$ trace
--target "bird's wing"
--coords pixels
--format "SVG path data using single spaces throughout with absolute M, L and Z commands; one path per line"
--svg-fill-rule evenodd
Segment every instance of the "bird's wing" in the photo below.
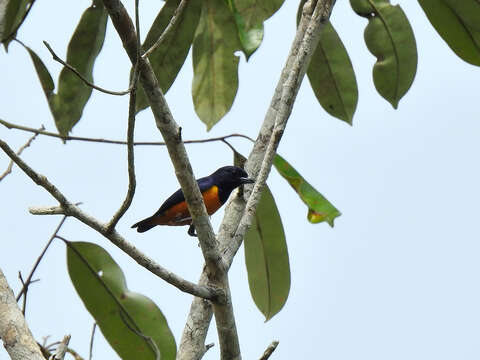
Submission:
M 161 206 L 158 210 L 153 216 L 157 216 L 162 214 L 164 212 L 169 209 L 173 206 L 182 202 L 186 200 L 181 189 L 179 189 L 168 198 Z M 210 176 L 206 176 L 208 177 L 201 178 L 197 180 L 198 185 L 202 193 L 207 190 L 213 186 L 213 181 Z

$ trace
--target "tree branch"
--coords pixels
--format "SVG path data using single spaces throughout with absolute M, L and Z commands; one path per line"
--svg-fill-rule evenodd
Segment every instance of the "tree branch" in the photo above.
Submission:
M 12 360 L 22 360 L 26 359 L 33 360 L 45 360 L 25 321 L 24 317 L 16 302 L 13 292 L 9 286 L 7 281 L 1 269 L 0 270 L 0 337 L 7 352 Z
M 88 86 L 94 89 L 99 91 L 110 95 L 121 96 L 128 94 L 132 91 L 134 86 L 132 83 L 127 90 L 123 91 L 113 91 L 102 88 L 98 86 L 91 82 L 87 79 L 74 67 L 64 61 L 55 53 L 47 41 L 43 41 L 44 45 L 45 45 L 52 56 L 54 60 L 58 62 L 71 71 L 81 80 Z M 20 42 L 24 47 L 26 46 Z
M 187 203 L 189 211 L 198 234 L 199 241 L 206 264 L 208 281 L 209 285 L 223 290 L 225 295 L 224 302 L 214 302 L 214 309 L 221 350 L 222 359 L 240 358 L 240 350 L 231 301 L 226 267 L 219 251 L 219 247 L 210 222 L 198 185 L 196 181 L 183 143 L 181 139 L 181 132 L 170 111 L 152 68 L 146 59 L 137 57 L 138 51 L 134 27 L 130 18 L 122 3 L 118 0 L 102 0 L 121 39 L 124 47 L 132 63 L 138 62 L 139 66 L 140 80 L 148 100 L 158 128 L 164 139 L 179 182 Z
M 167 270 L 139 250 L 123 238 L 116 230 L 108 231 L 107 225 L 102 223 L 96 219 L 82 211 L 78 206 L 69 202 L 66 198 L 45 176 L 38 174 L 17 156 L 9 146 L 0 139 L 0 147 L 36 184 L 41 186 L 45 189 L 60 203 L 60 207 L 36 208 L 30 212 L 37 215 L 42 214 L 61 214 L 74 217 L 101 234 L 135 260 L 139 264 L 164 280 L 183 291 L 202 298 L 211 299 L 223 298 L 222 291 L 218 289 L 212 289 L 208 287 L 195 284 L 190 282 Z
M 65 355 L 68 349 L 68 345 L 71 337 L 70 335 L 66 335 L 62 340 L 59 345 L 58 345 L 56 350 L 52 357 L 52 360 L 64 360 Z
M 136 73 L 134 73 L 134 82 L 133 80 L 134 87 L 130 93 L 128 122 L 127 131 L 127 140 L 128 174 L 129 181 L 127 194 L 121 206 L 111 219 L 107 226 L 107 231 L 109 232 L 113 230 L 120 219 L 123 216 L 130 206 L 135 193 L 136 183 L 134 163 L 134 138 L 135 116 L 136 94 L 136 84 L 138 79 Z
M 127 141 L 85 137 L 69 136 L 63 136 L 56 133 L 46 131 L 10 123 L 0 118 L 0 123 L 9 129 L 14 129 L 29 132 L 46 136 L 58 138 L 64 141 L 80 141 L 102 143 L 106 144 L 127 145 Z M 196 144 L 220 141 L 235 137 L 243 138 L 254 142 L 254 140 L 248 136 L 243 134 L 234 133 L 228 135 L 204 139 L 188 140 L 183 141 L 184 144 Z M 165 146 L 166 142 L 133 142 L 133 146 Z
M 17 303 L 24 292 L 26 294 L 29 285 L 32 281 L 32 278 L 39 264 L 43 258 L 50 245 L 57 234 L 63 225 L 66 219 L 65 215 L 57 226 L 54 232 L 49 239 L 46 245 L 39 256 L 34 264 L 32 269 L 25 282 L 21 290 L 17 295 L 16 299 Z
M 92 330 L 90 340 L 89 351 L 89 355 L 88 360 L 92 360 L 93 354 L 93 348 L 95 332 L 97 325 L 95 321 L 92 328 Z
M 310 58 L 314 51 L 325 22 L 329 19 L 335 0 L 310 0 L 305 3 L 302 15 L 290 52 L 276 88 L 257 139 L 246 163 L 246 169 L 249 175 L 257 179 L 253 189 L 249 186 L 245 186 L 244 198 L 234 197 L 227 205 L 222 223 L 218 235 L 218 239 L 222 246 L 223 260 L 229 267 L 243 239 L 244 234 L 249 225 L 258 201 L 259 194 L 269 173 L 275 151 L 281 138 Z M 193 355 L 202 352 L 212 314 L 212 308 L 201 304 L 199 299 L 194 298 L 177 354 L 177 359 L 195 359 Z M 198 284 L 205 284 L 205 278 L 203 273 Z M 195 339 L 191 339 L 190 334 L 195 332 Z M 189 328 L 190 324 L 195 324 L 196 328 Z M 245 198 L 249 203 L 247 212 Z
M 267 348 L 259 360 L 266 360 L 270 357 L 277 347 L 279 343 L 278 341 L 273 341 Z

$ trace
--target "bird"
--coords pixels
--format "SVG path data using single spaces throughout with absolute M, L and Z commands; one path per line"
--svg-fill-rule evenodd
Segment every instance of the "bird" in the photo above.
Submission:
M 233 190 L 243 184 L 248 184 L 256 182 L 253 179 L 249 178 L 247 172 L 240 167 L 232 166 L 225 166 L 218 169 L 210 175 L 196 180 L 204 201 L 208 214 L 212 215 L 226 202 Z M 194 225 L 186 203 L 184 195 L 180 188 L 168 198 L 153 215 L 138 222 L 132 225 L 131 228 L 136 228 L 139 233 L 145 232 L 158 225 L 180 226 L 185 225 L 190 225 L 187 233 L 191 236 L 197 236 Z

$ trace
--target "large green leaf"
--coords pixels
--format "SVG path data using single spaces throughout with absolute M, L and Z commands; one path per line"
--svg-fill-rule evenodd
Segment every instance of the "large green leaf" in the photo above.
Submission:
M 448 45 L 460 58 L 469 63 L 475 65 L 480 66 L 480 2 L 477 0 L 418 0 L 424 12 L 435 29 Z
M 339 36 L 329 20 L 323 28 L 318 45 L 311 59 L 307 72 L 310 83 L 317 99 L 323 108 L 331 115 L 345 121 L 351 125 L 358 100 L 358 91 L 356 79 L 352 64 L 345 48 Z M 297 13 L 297 26 L 299 22 L 305 0 L 301 0 Z
M 162 91 L 166 93 L 170 88 L 184 63 L 193 40 L 200 16 L 202 0 L 189 0 L 181 14 L 164 38 L 162 42 L 149 56 L 149 60 L 155 73 Z M 153 45 L 164 31 L 173 15 L 181 0 L 167 0 L 154 21 L 146 37 L 143 48 L 146 52 Z M 137 95 L 136 112 L 142 110 L 149 106 L 143 88 L 138 88 Z
M 93 69 L 94 63 L 103 45 L 107 21 L 107 12 L 101 2 L 94 1 L 93 5 L 85 10 L 68 45 L 67 58 L 67 62 L 74 67 L 90 81 L 93 81 Z M 84 108 L 92 92 L 92 88 L 89 87 L 72 72 L 66 68 L 63 68 L 59 76 L 58 89 L 57 93 L 49 98 L 49 102 L 50 108 L 55 120 L 56 126 L 60 134 L 66 136 L 80 119 Z
M 394 108 L 397 108 L 399 100 L 403 97 L 410 87 L 415 77 L 417 64 L 417 54 L 415 38 L 409 22 L 405 14 L 399 5 L 393 6 L 386 0 L 350 0 L 353 9 L 358 15 L 368 18 L 369 22 L 364 32 L 365 42 L 370 52 L 378 58 L 373 68 L 373 80 L 376 88 L 380 95 L 390 102 Z
M 238 67 L 239 59 L 234 53 L 241 48 L 233 15 L 224 0 L 204 0 L 200 19 L 193 45 L 193 60 L 194 76 L 192 88 L 193 100 L 196 112 L 200 118 L 207 126 L 208 131 L 228 112 L 231 107 L 238 88 Z
M 340 38 L 331 23 L 327 22 L 322 32 L 319 43 L 312 57 L 307 71 L 307 75 L 316 97 L 324 109 L 331 115 L 352 124 L 354 112 L 355 112 L 358 100 L 358 91 L 356 79 L 352 64 L 345 48 Z
M 274 165 L 282 177 L 284 177 L 298 194 L 303 202 L 309 207 L 307 218 L 312 223 L 317 223 L 325 221 L 333 228 L 335 218 L 342 214 L 321 194 L 306 181 L 287 161 L 277 154 L 274 160 Z
M 231 11 L 233 12 L 238 31 L 239 38 L 242 46 L 242 49 L 247 59 L 255 52 L 262 42 L 264 32 L 263 27 L 263 22 L 270 17 L 280 8 L 284 1 L 285 0 L 266 0 L 262 1 L 252 0 L 228 0 Z
M 267 321 L 280 311 L 287 300 L 290 288 L 290 272 L 288 252 L 284 231 L 279 212 L 269 188 L 265 185 L 262 192 L 262 196 L 257 208 L 252 224 L 245 237 L 244 243 L 245 249 L 245 259 L 250 290 L 254 302 L 265 317 Z
M 94 318 L 107 341 L 122 359 L 155 359 L 155 347 L 144 336 L 149 337 L 156 345 L 160 352 L 162 360 L 174 360 L 176 355 L 176 347 L 174 338 L 160 309 L 148 298 L 140 294 L 130 291 L 126 286 L 126 281 L 123 273 L 119 266 L 103 248 L 95 244 L 84 242 L 68 242 L 67 247 L 67 266 L 72 283 L 87 309 Z M 127 322 L 136 332 L 132 331 L 126 324 Z
M 2 0 L 2 2 L 0 5 L 0 41 L 4 44 L 6 49 L 8 49 L 8 45 L 9 43 L 15 35 L 16 28 L 19 26 L 28 9 L 29 4 L 31 7 L 31 0 Z

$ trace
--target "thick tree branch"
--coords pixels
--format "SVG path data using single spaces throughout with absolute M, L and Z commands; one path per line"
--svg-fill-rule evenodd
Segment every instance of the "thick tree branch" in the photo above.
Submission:
M 224 218 L 220 227 L 218 239 L 222 246 L 222 252 L 225 263 L 230 266 L 236 252 L 241 244 L 245 232 L 248 228 L 259 198 L 261 190 L 269 173 L 275 152 L 282 135 L 311 56 L 316 47 L 321 32 L 325 23 L 329 19 L 335 0 L 310 0 L 305 3 L 300 23 L 288 57 L 253 149 L 246 164 L 246 169 L 249 174 L 257 179 L 252 192 L 249 186 L 245 187 L 244 198 L 248 199 L 249 204 L 246 212 L 246 204 L 243 198 L 235 197 L 227 205 Z M 202 352 L 212 313 L 211 307 L 201 306 L 199 299 L 194 299 L 182 337 L 176 359 L 195 359 L 195 354 Z M 193 341 L 189 336 L 192 332 L 197 336 Z M 204 284 L 204 278 L 203 274 L 198 284 Z M 188 327 L 192 322 L 197 326 L 193 329 Z
M 140 81 L 147 97 L 158 128 L 163 136 L 179 182 L 184 195 L 198 235 L 201 248 L 206 264 L 208 280 L 209 285 L 223 290 L 226 295 L 223 302 L 214 302 L 213 306 L 219 336 L 222 359 L 235 359 L 240 358 L 240 350 L 231 301 L 226 268 L 223 260 L 219 252 L 219 247 L 210 222 L 198 185 L 196 181 L 183 143 L 181 139 L 181 130 L 175 122 L 167 104 L 152 68 L 147 59 L 138 56 L 138 45 L 136 41 L 135 29 L 127 12 L 119 0 L 102 0 L 121 39 L 124 47 L 132 63 L 138 62 L 138 68 L 140 76 Z
M 33 360 L 45 360 L 25 321 L 24 317 L 16 302 L 13 292 L 9 286 L 7 281 L 1 269 L 0 270 L 0 337 L 7 352 L 12 360 L 22 360 L 26 359 Z
M 107 225 L 103 223 L 82 211 L 78 206 L 69 202 L 63 194 L 44 176 L 37 173 L 14 153 L 12 149 L 4 142 L 0 139 L 0 148 L 31 178 L 36 184 L 41 186 L 45 189 L 60 203 L 60 207 L 49 207 L 45 209 L 37 208 L 30 212 L 37 215 L 42 214 L 61 214 L 74 217 L 98 232 L 105 237 L 131 257 L 139 264 L 159 277 L 183 291 L 202 298 L 211 299 L 223 298 L 222 291 L 204 286 L 200 286 L 190 282 L 167 270 L 139 250 L 127 241 L 115 230 L 109 231 Z

